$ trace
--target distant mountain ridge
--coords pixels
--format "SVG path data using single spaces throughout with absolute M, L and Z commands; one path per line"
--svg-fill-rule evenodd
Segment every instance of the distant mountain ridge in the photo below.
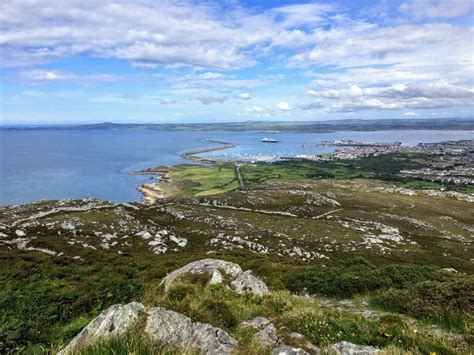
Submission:
M 372 120 L 350 119 L 346 120 L 311 122 L 301 121 L 297 122 L 281 121 L 255 121 L 219 123 L 176 123 L 172 124 L 144 123 L 118 123 L 106 122 L 95 124 L 63 125 L 47 126 L 0 126 L 0 130 L 113 130 L 151 130 L 174 131 L 213 131 L 217 130 L 232 131 L 292 132 L 321 133 L 339 131 L 370 131 L 393 130 L 474 130 L 474 118 L 441 118 L 436 119 L 394 119 Z

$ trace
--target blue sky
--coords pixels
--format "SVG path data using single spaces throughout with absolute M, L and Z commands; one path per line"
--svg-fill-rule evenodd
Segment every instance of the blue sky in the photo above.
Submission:
M 214 122 L 256 120 L 325 120 L 354 118 L 473 117 L 473 64 L 473 2 L 464 0 L 342 1 L 301 2 L 297 1 L 156 1 L 152 0 L 112 1 L 5 1 L 0 4 L 1 83 L 0 121 L 4 124 L 103 122 Z

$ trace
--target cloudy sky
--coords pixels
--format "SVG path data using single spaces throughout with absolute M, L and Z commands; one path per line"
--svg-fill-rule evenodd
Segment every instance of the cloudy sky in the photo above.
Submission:
M 474 71 L 473 1 L 467 0 L 375 0 L 303 2 L 272 0 L 262 1 L 114 0 L 47 0 L 2 0 L 0 4 L 1 96 L 0 119 L 3 124 L 25 123 L 126 122 L 215 122 L 253 120 L 320 120 L 354 118 L 473 117 Z

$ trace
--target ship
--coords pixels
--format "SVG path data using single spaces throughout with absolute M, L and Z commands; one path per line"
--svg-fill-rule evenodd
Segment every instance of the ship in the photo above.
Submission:
M 261 142 L 266 143 L 278 143 L 281 142 L 277 139 L 273 138 L 263 138 L 261 141 Z

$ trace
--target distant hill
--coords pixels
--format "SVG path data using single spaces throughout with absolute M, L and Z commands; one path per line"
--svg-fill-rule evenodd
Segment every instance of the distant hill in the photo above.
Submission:
M 134 124 L 130 123 L 122 124 L 107 122 L 95 124 L 71 125 L 39 126 L 6 126 L 0 127 L 0 130 L 151 130 L 174 131 L 211 131 L 215 130 L 234 131 L 290 132 L 313 132 L 318 133 L 340 131 L 370 131 L 393 130 L 474 130 L 474 118 L 439 118 L 435 119 L 398 119 L 364 120 L 357 119 L 313 122 L 304 122 L 258 121 L 254 121 L 223 123 L 193 123 L 171 124 L 158 124 L 146 123 Z

